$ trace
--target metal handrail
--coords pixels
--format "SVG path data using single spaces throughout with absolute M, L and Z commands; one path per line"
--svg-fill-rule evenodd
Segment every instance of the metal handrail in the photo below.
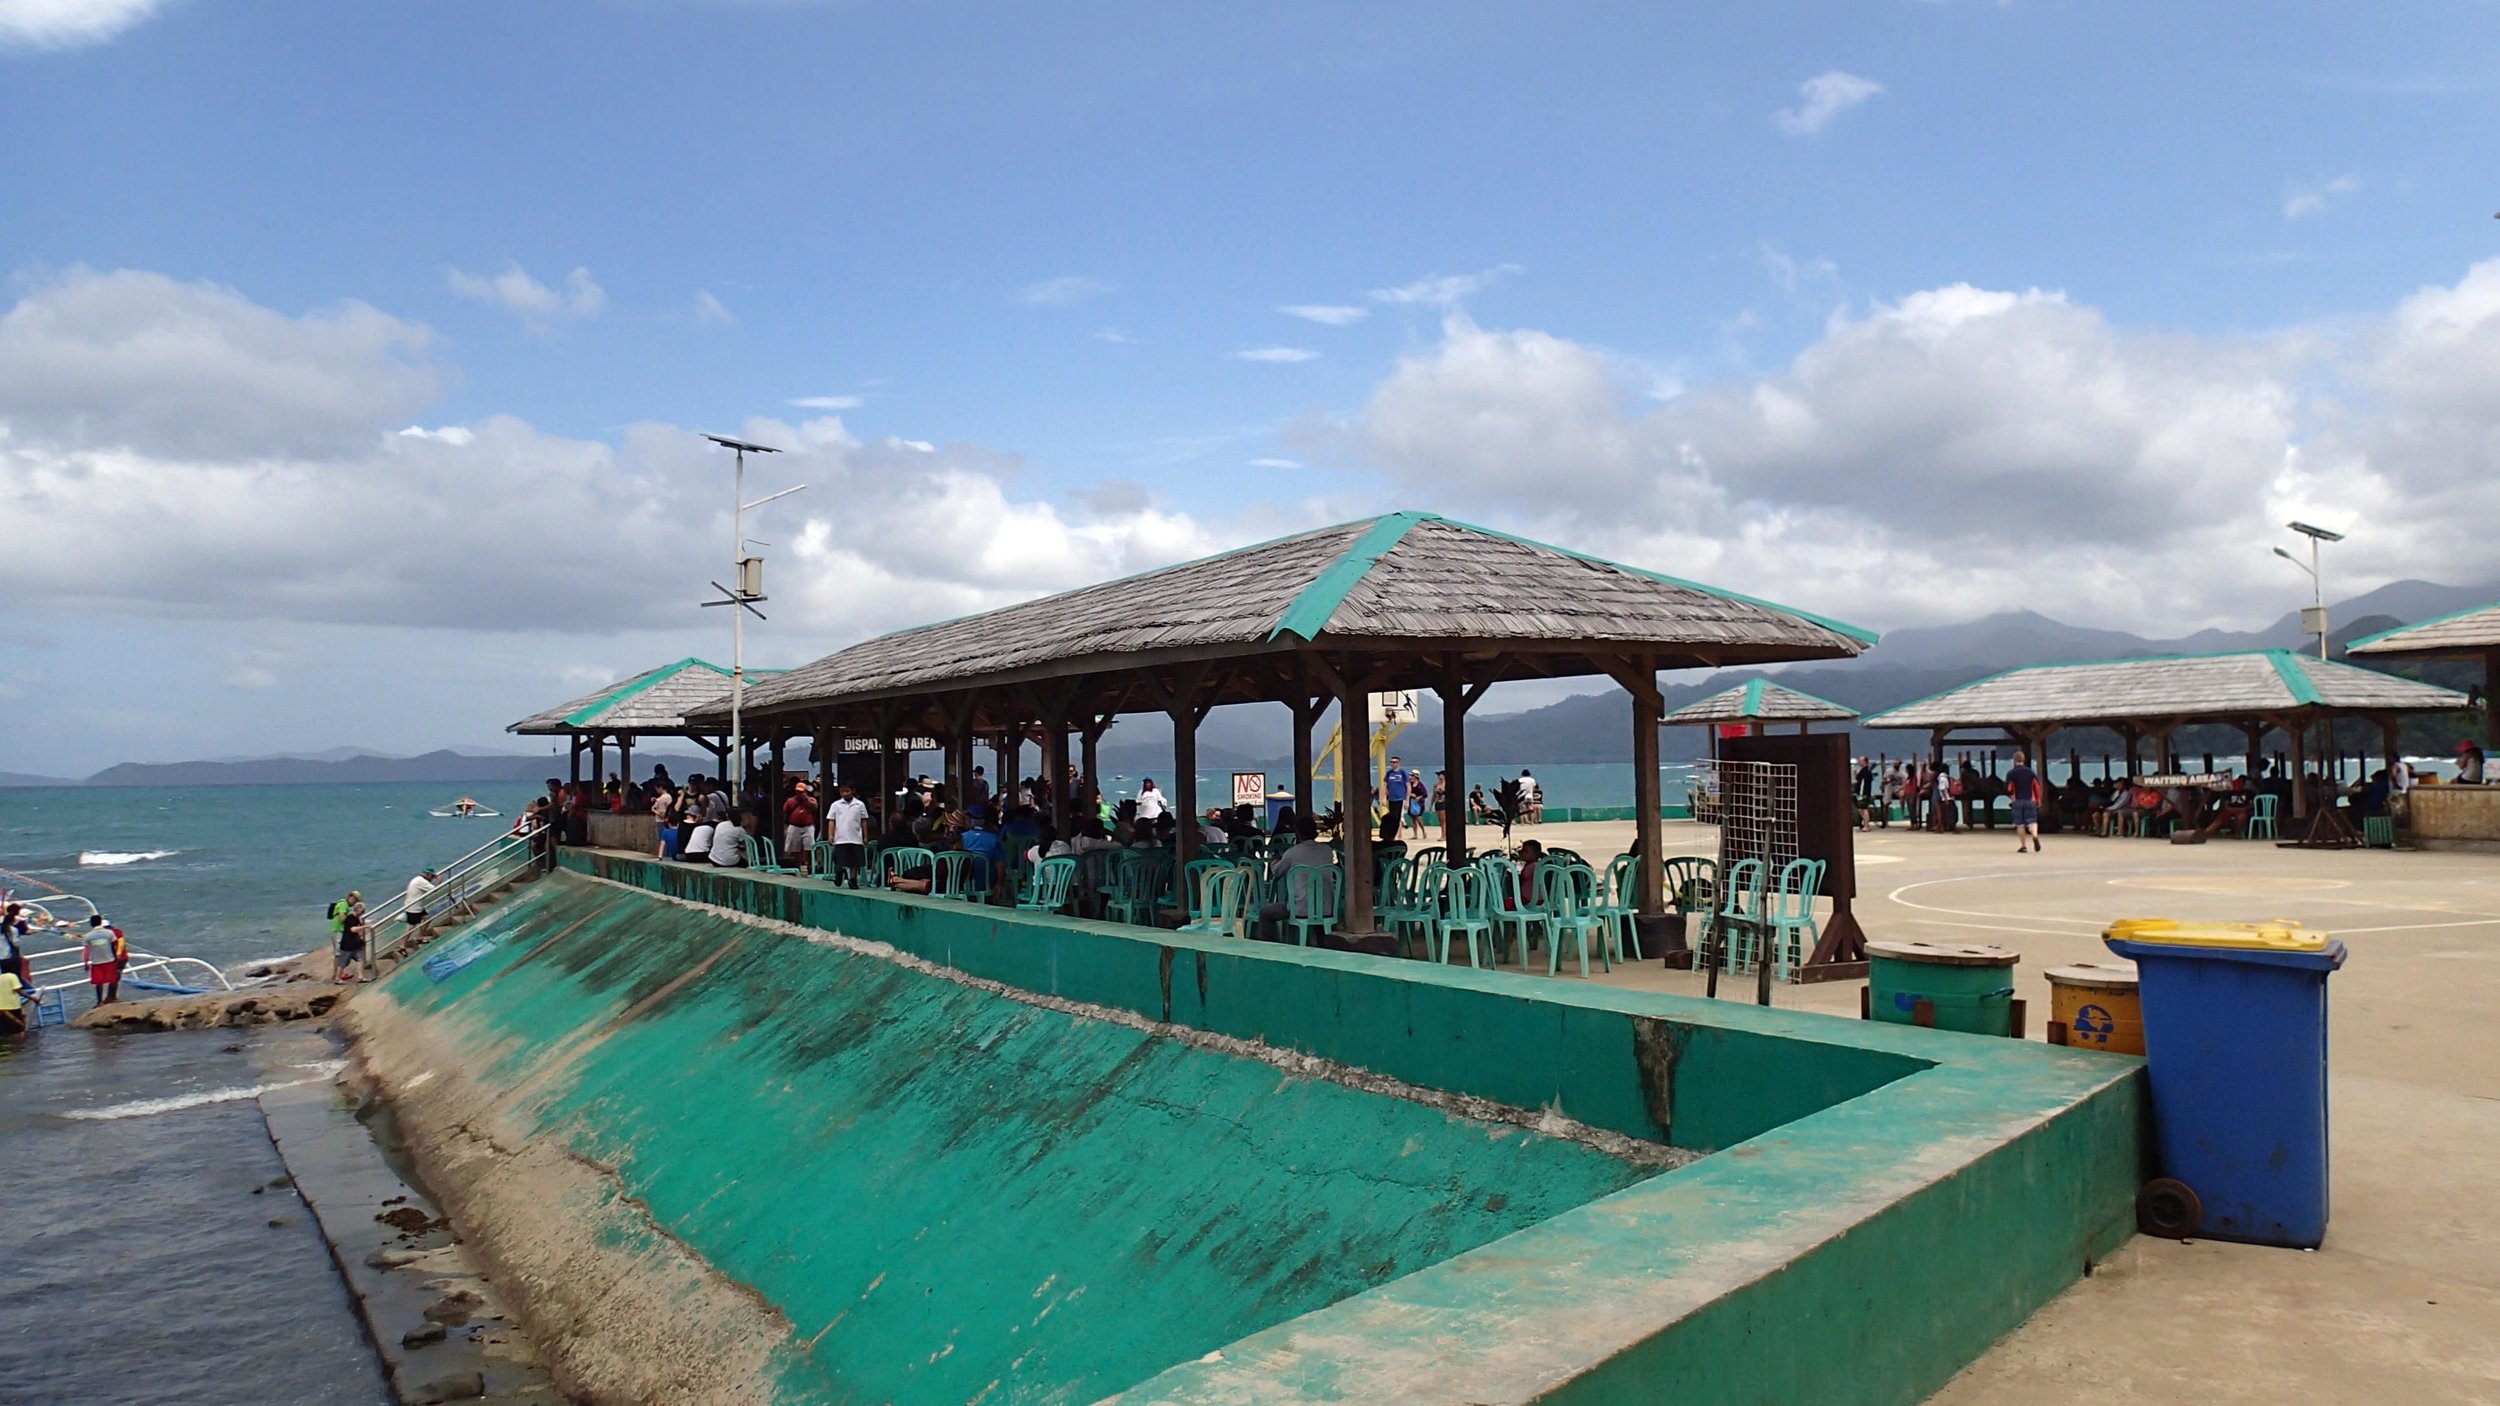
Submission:
M 449 913 L 467 905 L 484 892 L 508 880 L 535 861 L 540 834 L 546 826 L 510 832 L 439 868 L 437 883 L 423 898 L 430 913 L 420 924 L 406 924 L 386 938 L 376 939 L 374 930 L 409 911 L 405 889 L 365 916 L 371 960 L 380 961 Z M 521 863 L 510 868 L 497 868 L 516 857 Z

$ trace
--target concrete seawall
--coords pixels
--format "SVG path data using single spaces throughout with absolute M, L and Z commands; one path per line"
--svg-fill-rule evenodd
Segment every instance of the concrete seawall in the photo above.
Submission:
M 541 881 L 354 1003 L 360 1059 L 393 1101 L 434 1190 L 490 1258 L 570 1387 L 610 1401 L 1086 1401 L 1464 1400 L 1914 1401 L 2122 1238 L 2139 1155 L 2140 1080 L 2131 1062 L 1774 1012 L 837 891 L 818 884 L 573 853 L 570 872 Z

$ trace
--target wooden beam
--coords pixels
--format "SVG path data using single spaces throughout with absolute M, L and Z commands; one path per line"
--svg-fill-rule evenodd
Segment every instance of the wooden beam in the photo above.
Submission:
M 1465 726 L 1467 711 L 1474 699 L 1466 685 L 1463 661 L 1454 653 L 1445 662 L 1445 679 L 1436 689 L 1443 706 L 1444 743 L 1442 769 L 1446 776 L 1448 808 L 1440 817 L 1443 842 L 1452 866 L 1464 863 L 1468 853 L 1468 819 L 1464 799 L 1466 792 L 1466 771 Z
M 1663 834 L 1659 788 L 1659 753 L 1663 698 L 1652 659 L 1627 657 L 1608 671 L 1630 694 L 1632 709 L 1635 826 L 1638 861 L 1636 866 L 1638 914 L 1643 918 L 1660 918 L 1665 912 L 1662 860 Z
M 1350 934 L 1367 935 L 1375 930 L 1374 908 L 1373 835 L 1371 825 L 1371 782 L 1368 753 L 1368 711 L 1365 693 L 1339 675 L 1337 699 L 1341 714 L 1342 733 L 1339 790 L 1343 819 L 1341 827 L 1345 899 L 1344 930 Z

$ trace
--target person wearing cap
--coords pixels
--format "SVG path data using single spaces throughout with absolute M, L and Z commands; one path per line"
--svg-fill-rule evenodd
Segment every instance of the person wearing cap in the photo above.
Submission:
M 366 954 L 365 911 L 360 891 L 351 891 L 333 907 L 334 931 L 336 935 L 334 958 L 334 983 L 351 984 L 361 979 Z
M 819 811 L 818 804 L 807 780 L 802 779 L 792 782 L 791 793 L 782 805 L 783 830 L 780 847 L 785 862 L 804 867 L 809 864 L 816 840 Z
M 408 929 L 414 931 L 427 922 L 426 899 L 439 883 L 438 871 L 430 864 L 410 879 L 404 894 L 403 919 Z
M 2460 742 L 2457 747 L 2460 784 L 2480 785 L 2485 783 L 2486 759 L 2483 749 L 2472 738 Z
M 118 987 L 127 954 L 126 940 L 120 930 L 108 924 L 104 916 L 99 913 L 92 916 L 84 941 L 84 962 L 97 1006 L 118 1001 Z

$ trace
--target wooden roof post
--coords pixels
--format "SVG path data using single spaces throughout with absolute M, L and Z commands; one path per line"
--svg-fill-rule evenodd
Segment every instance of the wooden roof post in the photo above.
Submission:
M 1489 685 L 1480 684 L 1470 689 L 1465 682 L 1463 657 L 1452 652 L 1443 662 L 1442 677 L 1435 690 L 1443 704 L 1444 751 L 1441 768 L 1446 774 L 1446 810 L 1441 814 L 1442 838 L 1451 866 L 1461 865 L 1469 859 L 1465 769 L 1465 721 L 1467 713 Z
M 2485 671 L 2484 685 L 2485 735 L 2482 741 L 2486 749 L 2500 748 L 2500 649 L 2494 649 L 2486 652 L 2484 659 Z
M 1099 772 L 1099 743 L 1104 731 L 1115 722 L 1116 713 L 1090 714 L 1081 731 L 1081 765 L 1083 785 L 1087 793 L 1098 796 L 1103 794 Z
M 829 715 L 819 714 L 815 716 L 811 740 L 811 756 L 816 772 L 814 787 L 821 821 L 823 807 L 830 803 L 837 775 L 836 744 Z
M 2308 719 L 2296 715 L 2289 719 L 2285 728 L 2290 740 L 2290 768 L 2292 776 L 2292 817 L 2296 820 L 2306 819 L 2309 814 L 2308 804 L 2307 763 Z
M 584 739 L 577 734 L 570 737 L 570 757 L 568 771 L 568 783 L 578 785 L 581 780 Z
M 1352 935 L 1367 935 L 1375 931 L 1372 805 L 1372 783 L 1369 749 L 1368 696 L 1351 660 L 1343 672 L 1333 672 L 1341 721 L 1341 753 L 1339 769 L 1339 800 L 1343 819 L 1340 829 L 1343 860 L 1344 914 L 1341 930 Z M 1327 671 L 1326 662 L 1313 655 L 1318 670 Z
M 1665 911 L 1661 877 L 1663 833 L 1660 811 L 1659 776 L 1660 731 L 1664 705 L 1653 659 L 1644 657 L 1617 662 L 1608 669 L 1631 696 L 1633 779 L 1638 886 L 1638 913 L 1645 918 L 1660 917 Z M 1760 735 L 1758 722 L 1753 730 Z
M 618 737 L 619 760 L 618 769 L 629 807 L 631 803 L 634 780 L 631 758 L 633 738 L 630 733 L 621 733 Z
M 2377 719 L 2382 735 L 2384 765 L 2392 772 L 2400 758 L 2398 721 L 2392 716 L 2382 715 Z
M 1298 693 L 1288 701 L 1293 720 L 1292 754 L 1294 807 L 1297 818 L 1308 818 L 1313 815 L 1316 800 L 1314 775 L 1315 769 L 1313 731 L 1329 700 L 1326 696 L 1308 697 L 1309 683 L 1297 684 Z

